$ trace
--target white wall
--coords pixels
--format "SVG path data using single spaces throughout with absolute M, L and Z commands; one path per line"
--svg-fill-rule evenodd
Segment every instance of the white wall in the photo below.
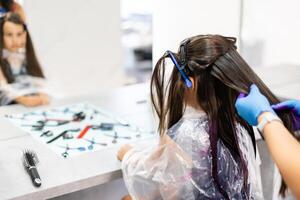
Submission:
M 213 33 L 235 36 L 239 36 L 240 22 L 240 11 L 241 2 L 244 1 L 242 33 L 243 49 L 239 49 L 252 67 L 265 67 L 285 65 L 300 65 L 299 47 L 300 43 L 300 13 L 298 12 L 300 5 L 300 1 L 296 0 L 285 1 L 279 0 L 253 0 L 249 1 L 245 0 L 228 0 L 224 1 L 216 0 L 189 0 L 185 1 L 177 0 L 155 0 L 154 11 L 154 50 L 154 63 L 163 53 L 166 49 L 177 50 L 180 41 L 189 36 L 198 34 Z
M 177 51 L 180 41 L 190 36 L 202 34 L 219 34 L 238 37 L 239 31 L 239 22 L 240 0 L 228 0 L 224 1 L 220 0 L 184 0 L 186 1 L 178 0 L 154 0 L 153 27 L 153 51 L 154 65 L 160 56 L 161 57 L 166 50 Z
M 102 90 L 106 90 L 118 86 L 124 82 L 121 64 L 120 23 L 120 2 L 117 0 L 109 1 L 87 0 L 49 0 L 45 1 L 41 0 L 24 0 L 24 6 L 27 17 L 28 24 L 40 62 L 41 62 L 48 78 L 55 91 L 59 91 L 64 94 L 73 95 L 93 93 L 97 93 Z
M 300 6 L 300 1 L 296 0 L 283 1 L 281 0 L 252 0 L 250 1 L 244 0 L 245 7 L 244 12 L 244 21 L 242 38 L 244 43 L 243 53 L 248 59 L 252 64 L 253 67 L 259 67 L 264 66 L 268 67 L 284 65 L 300 65 L 299 47 L 300 43 L 300 14 L 299 10 Z

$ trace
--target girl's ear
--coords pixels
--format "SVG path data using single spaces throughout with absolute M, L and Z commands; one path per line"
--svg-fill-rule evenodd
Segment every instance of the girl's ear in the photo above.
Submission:
M 196 88 L 195 83 L 195 81 L 194 77 L 189 77 L 190 81 L 191 79 L 192 85 L 192 90 L 194 91 Z

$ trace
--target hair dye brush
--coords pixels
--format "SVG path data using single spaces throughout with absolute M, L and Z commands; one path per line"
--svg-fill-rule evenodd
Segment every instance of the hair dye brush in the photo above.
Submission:
M 36 153 L 34 151 L 26 149 L 23 153 L 23 162 L 24 166 L 26 169 L 32 180 L 33 184 L 37 187 L 41 186 L 41 180 L 36 167 L 36 164 L 39 162 Z

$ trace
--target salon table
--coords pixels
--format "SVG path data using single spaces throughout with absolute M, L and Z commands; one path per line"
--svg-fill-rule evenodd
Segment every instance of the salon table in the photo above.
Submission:
M 31 111 L 56 107 L 58 106 L 83 102 L 87 102 L 114 113 L 118 116 L 125 119 L 131 123 L 154 130 L 154 122 L 152 113 L 152 109 L 149 103 L 149 84 L 145 83 L 131 86 L 126 86 L 107 94 L 83 97 L 75 97 L 58 101 L 54 100 L 51 105 L 34 108 L 29 108 L 19 105 L 13 105 L 0 107 L 0 195 L 0 199 L 31 199 L 48 199 L 106 183 L 123 177 L 120 168 L 120 163 L 116 157 L 119 146 L 109 148 L 67 158 L 58 155 L 53 152 L 43 144 L 32 138 L 29 134 L 14 126 L 2 116 L 6 114 L 22 113 Z M 40 161 L 37 167 L 42 180 L 42 186 L 38 188 L 34 187 L 29 176 L 25 170 L 22 163 L 22 151 L 26 148 L 34 150 L 37 154 Z M 151 142 L 155 142 L 157 139 L 153 138 Z

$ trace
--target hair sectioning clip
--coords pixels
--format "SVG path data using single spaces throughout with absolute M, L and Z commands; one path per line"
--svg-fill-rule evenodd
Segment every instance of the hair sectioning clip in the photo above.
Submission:
M 171 51 L 166 51 L 166 52 L 176 67 L 179 71 L 185 83 L 185 84 L 188 88 L 192 88 L 192 81 L 191 81 L 183 70 L 184 66 L 182 67 L 180 66 L 176 60 L 175 56 L 174 55 Z
M 187 63 L 187 45 L 190 41 L 190 39 L 188 38 L 184 40 L 180 43 L 180 47 L 179 51 L 180 55 L 180 64 L 182 68 L 186 67 Z

